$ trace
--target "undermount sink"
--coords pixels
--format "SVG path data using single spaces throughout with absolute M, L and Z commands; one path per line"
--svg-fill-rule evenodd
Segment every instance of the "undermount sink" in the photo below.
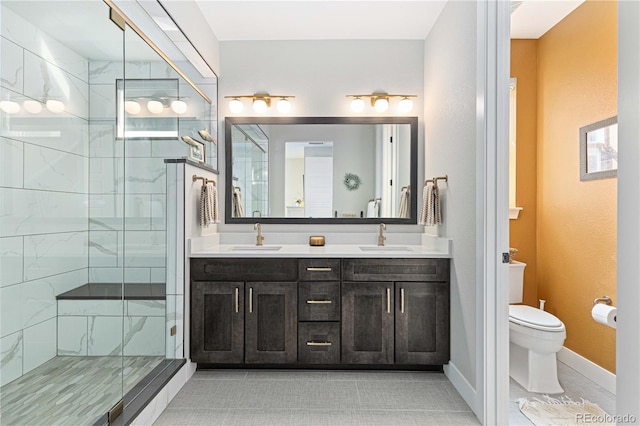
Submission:
M 375 252 L 379 251 L 383 251 L 390 252 L 388 251 L 401 252 L 409 252 L 412 250 L 408 247 L 404 246 L 359 246 L 360 250 L 365 252 L 370 251 Z
M 236 246 L 231 248 L 231 251 L 276 251 L 280 250 L 283 246 Z

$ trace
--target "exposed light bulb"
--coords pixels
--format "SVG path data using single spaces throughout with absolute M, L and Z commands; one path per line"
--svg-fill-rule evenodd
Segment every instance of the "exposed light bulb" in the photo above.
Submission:
M 359 97 L 357 97 L 352 100 L 351 105 L 351 110 L 354 112 L 362 112 L 364 109 L 365 104 L 363 100 Z
M 160 102 L 155 100 L 151 100 L 147 102 L 147 107 L 150 112 L 154 114 L 161 114 L 163 111 L 163 104 Z
M 27 100 L 23 102 L 23 106 L 26 111 L 32 114 L 36 114 L 40 113 L 43 109 L 43 107 L 41 103 L 37 101 L 31 100 Z
M 277 109 L 280 113 L 285 114 L 289 113 L 291 110 L 291 105 L 290 101 L 286 98 L 283 98 L 278 101 L 277 105 Z
M 187 110 L 187 105 L 184 101 L 180 100 L 175 100 L 171 102 L 171 108 L 175 113 L 180 115 L 185 113 Z
M 46 103 L 46 107 L 50 112 L 55 113 L 60 113 L 64 112 L 65 108 L 65 106 L 63 102 L 56 100 L 47 100 Z
M 243 109 L 243 105 L 241 101 L 239 99 L 235 98 L 229 102 L 229 108 L 232 112 L 236 114 L 241 113 Z
M 258 98 L 253 101 L 253 107 L 254 111 L 258 113 L 262 113 L 266 112 L 267 108 L 267 102 L 264 100 L 266 99 Z
M 9 114 L 14 114 L 19 112 L 20 110 L 20 105 L 16 102 L 6 100 L 8 101 L 0 101 L 0 109 L 6 113 Z
M 410 98 L 406 97 L 405 97 L 398 103 L 398 108 L 400 111 L 405 113 L 411 111 L 413 107 L 413 102 Z
M 374 107 L 377 112 L 384 112 L 388 109 L 389 103 L 387 99 L 385 98 L 377 98 L 375 102 Z
M 132 115 L 136 115 L 140 113 L 141 109 L 141 105 L 136 101 L 125 101 L 124 106 L 126 112 Z

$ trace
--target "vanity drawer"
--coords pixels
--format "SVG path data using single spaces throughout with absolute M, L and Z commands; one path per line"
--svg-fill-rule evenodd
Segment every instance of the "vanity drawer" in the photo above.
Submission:
M 300 322 L 298 325 L 298 362 L 302 364 L 338 364 L 340 361 L 340 323 L 336 322 Z
M 342 270 L 343 281 L 431 281 L 444 282 L 449 280 L 449 259 L 419 258 L 374 258 L 361 259 L 347 258 L 343 260 L 343 272 Z
M 191 279 L 197 281 L 296 281 L 297 269 L 297 259 L 281 258 L 193 258 L 191 261 Z
M 302 281 L 340 281 L 340 259 L 307 258 L 307 259 L 298 259 L 298 278 Z
M 340 321 L 340 282 L 299 282 L 298 289 L 298 315 L 299 321 Z

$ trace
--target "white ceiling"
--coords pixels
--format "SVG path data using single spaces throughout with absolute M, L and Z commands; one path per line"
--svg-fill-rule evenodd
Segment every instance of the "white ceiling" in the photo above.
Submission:
M 446 0 L 397 0 L 393 1 L 367 0 L 295 0 L 281 1 L 259 0 L 195 0 L 219 41 L 246 40 L 306 40 L 329 39 L 411 39 L 424 40 L 444 7 Z M 527 0 L 520 2 L 512 15 L 512 38 L 538 38 L 561 20 L 584 0 Z

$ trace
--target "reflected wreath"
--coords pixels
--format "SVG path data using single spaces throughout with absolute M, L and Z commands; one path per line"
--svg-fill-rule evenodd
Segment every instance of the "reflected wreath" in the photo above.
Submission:
M 344 184 L 346 188 L 350 191 L 357 190 L 361 183 L 361 179 L 356 175 L 352 173 L 346 173 L 344 179 Z

